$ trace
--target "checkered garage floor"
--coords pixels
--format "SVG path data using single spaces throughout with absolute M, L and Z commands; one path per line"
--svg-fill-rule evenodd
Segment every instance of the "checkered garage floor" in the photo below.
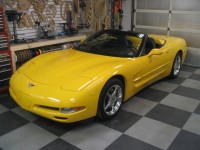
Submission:
M 161 150 L 159 149 L 167 150 L 200 150 L 200 69 L 184 66 L 183 67 L 179 77 L 173 80 L 166 79 L 162 80 L 140 92 L 129 101 L 124 104 L 121 111 L 115 119 L 109 121 L 103 122 L 93 119 L 77 123 L 69 124 L 61 124 L 32 114 L 21 109 L 7 94 L 3 95 L 0 95 L 0 149 L 25 150 L 34 150 L 38 149 L 47 150 L 55 149 L 60 150 L 76 150 L 80 149 L 89 150 L 100 150 L 104 149 L 109 150 Z

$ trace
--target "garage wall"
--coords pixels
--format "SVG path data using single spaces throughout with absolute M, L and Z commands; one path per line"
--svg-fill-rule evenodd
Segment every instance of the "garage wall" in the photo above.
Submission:
M 46 11 L 47 5 L 52 5 L 52 4 L 56 6 L 56 15 L 53 19 L 55 22 L 55 32 L 62 32 L 63 30 L 63 23 L 66 23 L 66 19 L 63 20 L 62 16 L 61 18 L 61 5 L 55 5 L 55 4 L 54 0 L 46 0 L 47 2 L 46 8 L 44 10 L 42 14 L 45 16 L 46 16 Z M 29 39 L 38 38 L 39 34 L 38 28 L 28 27 L 30 28 L 25 27 L 23 28 L 19 28 L 17 24 L 17 34 L 19 39 L 26 38 L 24 39 Z M 90 29 L 85 28 L 81 29 L 79 29 L 79 33 L 89 35 L 93 33 L 94 29 L 94 24 L 96 21 L 97 20 L 93 19 L 92 26 Z M 85 19 L 84 18 L 85 14 L 85 10 L 80 9 L 80 13 L 78 16 L 80 15 L 81 17 L 80 19 L 76 18 L 78 19 L 77 22 L 79 23 L 81 19 L 82 24 L 83 23 L 85 23 Z M 13 24 L 12 22 L 8 22 L 8 26 L 10 31 L 10 34 L 13 35 Z M 23 11 L 30 15 L 31 13 L 35 11 L 33 7 L 33 5 L 31 5 L 29 9 L 27 11 Z M 72 5 L 73 7 L 73 0 L 62 0 L 62 2 L 70 2 Z M 13 10 L 7 4 L 5 7 L 5 10 Z M 14 1 L 15 5 L 12 7 L 16 8 L 18 3 L 18 1 L 16 0 Z M 48 21 L 46 22 L 42 22 L 42 26 L 48 24 Z M 94 0 L 92 2 L 94 6 L 96 4 L 96 0 Z M 109 5 L 109 1 L 106 1 L 107 9 Z M 106 14 L 105 15 L 109 14 L 109 9 L 108 9 Z M 104 18 L 101 18 L 103 24 L 103 22 Z M 37 18 L 37 15 L 35 15 L 33 16 Z M 48 20 L 51 19 L 47 17 Z M 92 17 L 95 18 L 94 16 Z M 94 15 L 94 11 L 93 14 Z M 63 7 L 64 9 L 64 6 Z M 72 9 L 73 11 L 73 8 Z
M 200 0 L 133 0 L 134 3 L 134 25 L 133 29 L 136 31 L 141 31 L 147 33 L 161 34 L 175 36 L 184 38 L 186 40 L 188 47 L 188 54 L 185 63 L 189 65 L 196 66 L 200 67 L 200 11 Z M 127 0 L 131 2 L 132 0 Z
M 20 29 L 20 27 L 19 29 L 17 25 L 17 30 L 18 38 L 21 39 L 23 38 L 28 39 L 37 38 L 38 36 L 38 29 L 36 28 L 31 28 L 33 27 L 27 28 L 25 27 Z M 61 22 L 62 23 L 66 23 L 66 21 L 61 18 L 60 11 L 60 5 L 55 5 L 56 6 L 57 12 L 56 16 L 54 17 L 56 18 L 53 18 L 56 24 L 56 30 L 59 32 L 63 31 L 62 30 Z M 8 22 L 9 30 L 10 28 L 11 35 L 13 35 L 13 24 L 12 22 Z M 30 13 L 34 11 L 32 4 L 28 11 L 25 12 L 28 14 L 32 14 Z M 55 4 L 54 1 L 55 0 L 49 0 L 47 4 L 49 5 L 52 4 L 54 5 Z M 11 9 L 7 4 L 5 10 L 11 10 Z M 43 13 L 45 16 L 46 14 L 46 8 Z M 62 0 L 65 1 L 73 1 L 71 0 Z
M 123 21 L 122 22 L 123 30 L 128 31 L 132 30 L 131 29 L 131 21 L 130 23 L 131 19 L 131 15 L 132 5 L 132 0 L 124 0 L 123 3 Z

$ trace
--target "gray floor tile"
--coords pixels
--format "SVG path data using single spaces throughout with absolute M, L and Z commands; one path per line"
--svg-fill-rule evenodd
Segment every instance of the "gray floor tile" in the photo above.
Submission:
M 141 91 L 137 94 L 135 95 L 138 97 L 142 98 L 156 102 L 160 102 L 162 99 L 168 95 L 168 92 L 165 92 L 158 90 L 150 88 L 145 88 L 145 89 Z
M 194 112 L 195 113 L 200 115 L 200 103 Z
M 8 112 L 5 112 L 1 114 L 0 115 L 0 136 L 1 136 L 14 130 L 25 125 L 25 124 L 29 123 L 29 121 L 14 113 L 10 111 L 6 111 Z
M 194 72 L 199 68 L 189 66 L 183 65 L 181 68 L 182 71 L 191 72 L 193 73 Z
M 194 72 L 197 74 L 200 74 L 200 69 L 198 69 Z
M 31 123 L 28 124 L 14 131 L 4 135 L 0 137 L 0 144 L 3 149 L 10 150 L 35 150 L 40 148 L 46 145 L 51 142 L 57 138 L 56 136 L 41 128 Z
M 181 130 L 173 142 L 170 146 L 168 150 L 200 150 L 200 136 L 196 134 L 194 134 L 190 132 L 183 130 Z
M 192 88 L 181 86 L 178 87 L 178 88 L 173 91 L 173 93 L 183 96 L 184 96 L 195 99 L 200 100 L 200 93 L 199 95 L 200 91 L 200 90 L 197 90 Z
M 122 109 L 130 112 L 144 116 L 146 114 L 153 108 L 159 103 L 157 103 L 152 101 L 137 97 L 134 97 L 131 99 L 122 106 Z
M 180 129 L 170 125 L 148 118 L 144 117 L 141 119 L 135 124 L 125 132 L 125 134 L 150 144 L 160 148 L 163 149 L 167 149 L 168 147 L 174 139 L 180 130 Z
M 9 110 L 10 109 L 8 109 L 2 105 L 0 103 L 0 114 L 5 112 Z
M 191 79 L 200 81 L 200 74 L 197 74 L 193 73 L 189 78 Z
M 34 121 L 35 124 L 52 133 L 58 136 L 60 136 L 76 127 L 79 124 L 77 123 L 68 123 L 68 124 L 56 122 L 55 121 L 44 118 L 41 117 Z
M 122 149 L 127 150 L 162 150 L 152 145 L 146 143 L 134 138 L 127 135 L 122 135 L 122 136 L 118 138 L 118 139 L 105 149 L 106 150 L 124 150 Z
M 125 132 L 126 130 L 140 119 L 141 119 L 142 116 L 135 114 L 122 110 L 121 109 L 119 113 L 118 113 L 116 117 L 111 120 L 105 121 L 101 121 L 102 124 L 109 127 L 113 129 L 121 132 Z
M 80 149 L 65 141 L 61 139 L 56 139 L 56 140 L 52 142 L 40 149 L 41 150 L 80 150 Z
M 170 125 L 176 126 L 177 127 L 182 128 L 184 124 L 185 124 L 189 117 L 190 117 L 191 113 L 178 109 L 164 105 L 160 104 L 159 104 L 153 108 L 146 116 L 153 119 L 166 123 Z
M 187 79 L 180 85 L 187 87 L 194 88 L 195 89 L 200 90 L 200 81 L 195 80 L 191 79 Z
M 183 81 L 184 83 L 185 78 L 179 77 L 172 79 L 167 78 L 166 77 L 165 82 L 167 82 L 180 85 Z
M 200 135 L 200 115 L 194 114 L 193 113 L 186 123 L 183 128 L 184 129 L 186 130 Z
M 171 93 L 160 102 L 162 104 L 173 107 L 187 111 L 192 112 L 194 112 L 195 108 L 196 109 L 200 102 L 197 100 L 190 98 Z
M 12 99 L 9 95 L 5 95 L 7 96 L 3 96 L 3 98 L 1 98 L 0 103 L 2 105 L 8 108 L 8 109 L 12 109 L 18 107 L 17 103 L 13 100 Z
M 24 118 L 30 121 L 33 121 L 37 119 L 39 117 L 35 115 L 34 114 L 22 109 L 23 108 L 18 107 L 13 109 L 12 110 L 12 111 Z
M 166 92 L 171 92 L 176 89 L 179 85 L 171 83 L 165 82 L 159 82 L 157 83 L 152 86 L 151 87 L 151 88 Z
M 187 77 L 191 76 L 192 73 L 191 72 L 181 71 L 180 72 L 179 77 L 185 78 L 189 78 Z
M 8 95 L 9 95 L 7 92 L 5 93 L 0 93 L 0 98 L 3 98 L 7 96 Z
M 75 145 L 81 149 L 86 150 L 100 150 L 104 149 L 108 146 L 120 136 L 121 136 L 122 133 L 119 132 L 103 125 L 96 123 L 91 123 L 93 124 L 86 125 L 79 128 L 76 128 L 76 130 L 72 130 L 61 136 L 62 139 L 74 145 Z

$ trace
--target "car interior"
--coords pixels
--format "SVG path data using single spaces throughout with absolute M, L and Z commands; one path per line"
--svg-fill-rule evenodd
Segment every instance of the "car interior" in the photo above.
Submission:
M 148 37 L 146 41 L 145 47 L 141 55 L 144 56 L 144 55 L 148 55 L 152 49 L 156 49 L 157 47 L 157 49 L 161 48 L 164 44 L 165 43 L 160 43 L 160 41 L 158 40 L 153 39 L 155 38 L 149 37 Z
M 156 48 L 156 43 L 154 39 L 149 37 L 148 37 L 146 42 L 145 49 L 144 51 L 145 55 L 149 54 L 149 53 L 152 49 Z

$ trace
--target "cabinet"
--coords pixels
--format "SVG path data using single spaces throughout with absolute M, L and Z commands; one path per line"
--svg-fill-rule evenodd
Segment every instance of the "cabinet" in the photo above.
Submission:
M 11 58 L 10 47 L 8 39 L 8 35 L 5 26 L 4 13 L 3 8 L 0 8 L 0 92 L 1 92 L 8 89 L 9 83 L 10 78 L 12 73 L 12 67 Z

